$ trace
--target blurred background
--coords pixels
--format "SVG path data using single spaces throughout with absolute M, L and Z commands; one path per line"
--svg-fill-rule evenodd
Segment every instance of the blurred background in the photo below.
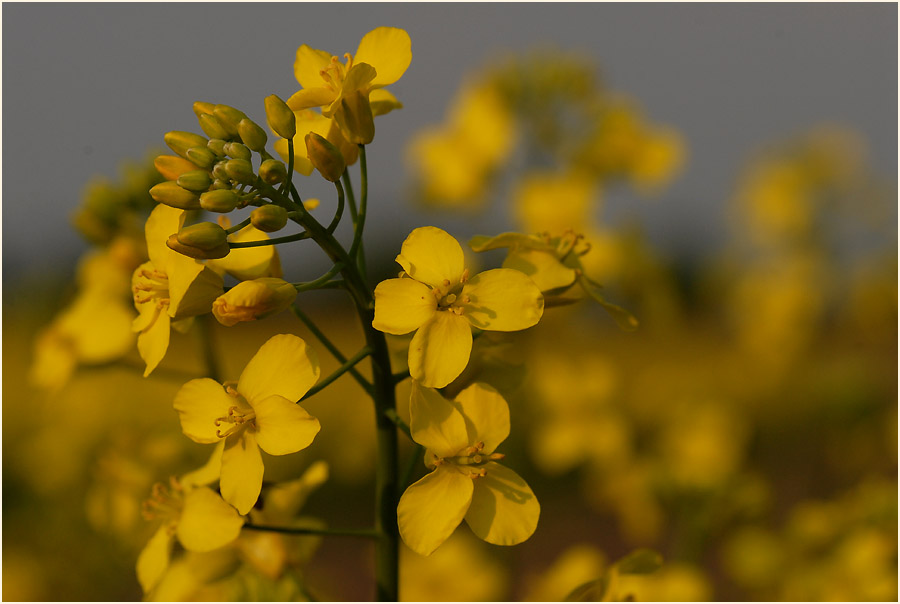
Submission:
M 402 27 L 412 38 L 413 64 L 391 90 L 405 107 L 376 119 L 377 135 L 369 149 L 370 209 L 366 241 L 373 281 L 397 274 L 393 259 L 410 229 L 438 225 L 464 242 L 474 235 L 575 230 L 591 248 L 581 262 L 609 300 L 632 311 L 642 326 L 626 333 L 592 300 L 548 310 L 537 328 L 505 338 L 480 338 L 467 379 L 487 381 L 509 400 L 514 431 L 502 450 L 543 504 L 539 530 L 524 545 L 502 549 L 476 540 L 465 526 L 428 560 L 405 550 L 401 598 L 412 600 L 556 600 L 618 568 L 613 563 L 640 547 L 659 551 L 665 564 L 649 576 L 619 576 L 615 587 L 585 597 L 675 600 L 897 600 L 897 6 L 889 4 L 694 5 L 538 4 L 101 4 L 4 4 L 3 9 L 3 370 L 3 590 L 9 600 L 127 600 L 141 598 L 133 563 L 154 528 L 139 514 L 153 484 L 201 465 L 209 451 L 183 438 L 170 402 L 181 383 L 205 373 L 196 334 L 177 335 L 161 368 L 147 381 L 128 336 L 112 352 L 94 347 L 94 337 L 131 319 L 128 263 L 152 200 L 144 193 L 157 179 L 150 162 L 170 130 L 200 131 L 190 105 L 197 100 L 233 105 L 263 124 L 265 95 L 288 97 L 299 88 L 290 70 L 300 43 L 338 54 L 354 51 L 362 34 L 380 25 Z M 369 599 L 372 573 L 369 545 L 345 539 L 280 539 L 259 543 L 245 538 L 215 561 L 179 559 L 194 583 L 177 582 L 157 599 Z M 328 479 L 307 497 L 302 513 L 333 526 L 367 526 L 373 463 L 371 410 L 355 383 L 346 377 L 308 402 L 324 429 L 310 449 L 289 458 L 266 458 L 267 479 L 297 479 L 317 460 L 328 461 Z M 269 335 L 288 331 L 315 340 L 296 318 L 284 313 L 266 321 L 210 330 L 227 375 L 235 376 Z M 361 339 L 350 310 L 334 291 L 304 295 L 300 303 L 349 354 Z M 311 280 L 328 267 L 317 251 L 293 243 L 280 251 L 287 280 Z M 298 177 L 301 195 L 321 198 L 323 216 L 334 206 L 328 189 L 317 177 Z M 100 306 L 86 295 L 99 275 L 122 295 Z M 470 256 L 471 266 L 499 267 L 505 250 Z M 397 368 L 402 370 L 408 340 L 396 338 Z M 338 366 L 322 349 L 323 373 Z

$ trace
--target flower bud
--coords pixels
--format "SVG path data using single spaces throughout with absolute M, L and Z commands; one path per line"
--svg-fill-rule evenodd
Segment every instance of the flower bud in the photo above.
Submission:
M 229 177 L 233 180 L 241 184 L 251 185 L 256 182 L 257 177 L 253 170 L 252 165 L 248 159 L 230 159 L 225 164 L 225 169 Z
M 190 191 L 201 193 L 208 190 L 212 180 L 209 174 L 206 170 L 195 170 L 185 173 L 178 177 L 177 184 L 181 187 Z
M 204 114 L 212 114 L 216 105 L 206 102 L 197 101 L 193 103 L 193 110 L 195 114 L 198 118 Z
M 189 159 L 186 154 L 187 150 L 193 147 L 205 147 L 208 142 L 206 138 L 193 133 L 181 131 L 172 131 L 164 134 L 164 140 L 167 146 L 177 154 L 184 158 Z
M 281 137 L 287 139 L 292 139 L 296 133 L 296 119 L 293 112 L 281 98 L 274 94 L 265 98 L 265 107 L 269 128 Z
M 218 224 L 211 222 L 201 222 L 181 229 L 176 235 L 177 241 L 183 245 L 205 250 L 210 250 L 218 247 L 227 242 L 227 232 Z
M 169 181 L 158 184 L 152 187 L 149 192 L 152 198 L 158 202 L 176 208 L 186 210 L 200 209 L 199 199 L 198 195 L 179 186 L 176 182 Z
M 179 242 L 176 233 L 167 238 L 166 244 L 169 248 L 183 255 L 196 259 L 218 259 L 227 256 L 230 251 L 227 241 L 217 247 L 207 250 L 186 245 Z
M 348 141 L 355 144 L 368 144 L 373 140 L 375 131 L 372 111 L 368 97 L 358 90 L 352 94 L 345 97 L 341 100 L 341 106 L 334 117 Z
M 197 170 L 198 166 L 192 162 L 181 157 L 168 155 L 160 155 L 155 158 L 154 165 L 158 172 L 167 180 L 175 180 L 184 173 Z
M 214 106 L 213 114 L 228 133 L 230 138 L 238 136 L 238 123 L 247 116 L 244 113 L 230 106 L 222 104 L 218 104 Z
M 210 186 L 210 190 L 231 190 L 233 187 L 232 183 L 227 179 L 220 179 L 216 178 Z
M 339 181 L 346 167 L 344 159 L 339 149 L 323 137 L 316 133 L 311 132 L 306 135 L 305 140 L 307 148 L 307 155 L 310 161 L 326 180 L 333 182 Z
M 252 150 L 258 152 L 264 150 L 267 142 L 267 135 L 263 129 L 249 118 L 245 118 L 238 123 L 238 129 L 239 135 L 244 144 Z
M 260 166 L 259 173 L 260 177 L 267 183 L 273 185 L 283 182 L 287 176 L 287 170 L 283 162 L 275 159 L 267 159 L 262 162 Z
M 264 318 L 277 313 L 289 307 L 297 296 L 296 288 L 291 284 L 281 279 L 275 278 L 261 278 L 252 280 L 243 281 L 219 297 L 213 302 L 212 311 L 217 320 L 222 324 L 230 327 L 240 322 L 251 321 Z
M 216 163 L 213 167 L 212 171 L 213 177 L 217 180 L 225 181 L 229 181 L 231 177 L 229 175 L 226 169 L 226 165 L 228 160 L 224 160 Z
M 213 138 L 208 141 L 207 148 L 214 153 L 217 157 L 224 157 L 225 155 L 224 147 L 227 143 L 226 141 L 218 138 Z
M 226 155 L 232 158 L 250 160 L 252 156 L 250 149 L 246 146 L 237 142 L 231 142 L 225 144 L 223 148 Z
M 211 138 L 216 139 L 226 139 L 230 137 L 227 131 L 213 114 L 206 113 L 199 116 L 198 119 L 201 129 Z
M 186 157 L 199 167 L 204 168 L 209 168 L 217 159 L 213 152 L 208 149 L 206 145 L 194 147 L 187 150 Z
M 252 225 L 259 230 L 268 233 L 275 232 L 285 227 L 288 219 L 288 213 L 284 208 L 274 205 L 264 205 L 253 210 L 250 215 Z
M 318 208 L 321 202 L 318 198 L 308 198 L 303 200 L 302 204 L 304 208 L 308 211 L 312 211 Z
M 225 213 L 233 211 L 240 203 L 240 198 L 232 189 L 220 188 L 205 192 L 200 195 L 200 206 L 205 210 L 220 213 Z

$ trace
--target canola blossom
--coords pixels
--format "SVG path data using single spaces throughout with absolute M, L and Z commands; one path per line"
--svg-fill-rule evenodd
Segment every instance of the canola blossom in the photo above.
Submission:
M 375 289 L 375 315 L 373 326 L 382 332 L 398 335 L 416 331 L 409 348 L 408 359 L 410 375 L 425 386 L 437 388 L 444 387 L 460 375 L 468 362 L 472 346 L 472 329 L 508 332 L 526 329 L 536 324 L 543 314 L 544 298 L 531 279 L 522 272 L 510 269 L 493 269 L 471 276 L 465 267 L 462 248 L 453 237 L 437 227 L 421 227 L 414 230 L 403 243 L 396 261 L 405 269 L 402 277 L 381 282 Z
M 399 502 L 398 519 L 400 533 L 405 543 L 418 554 L 429 555 L 447 539 L 464 519 L 477 537 L 496 545 L 515 545 L 528 539 L 535 530 L 540 512 L 540 506 L 530 487 L 516 472 L 498 463 L 504 456 L 494 450 L 509 434 L 509 406 L 498 392 L 485 384 L 475 383 L 464 390 L 451 402 L 434 390 L 414 383 L 410 401 L 410 431 L 414 441 L 426 447 L 426 463 L 433 471 L 406 489 Z
M 180 389 L 175 398 L 174 406 L 178 413 L 184 434 L 198 443 L 215 443 L 224 441 L 221 464 L 220 488 L 223 498 L 242 514 L 247 514 L 256 502 L 261 490 L 264 470 L 260 449 L 271 455 L 284 455 L 297 452 L 309 446 L 320 429 L 319 421 L 296 404 L 319 378 L 319 365 L 315 352 L 299 337 L 287 334 L 281 334 L 272 337 L 260 348 L 244 369 L 237 383 L 220 384 L 209 378 L 191 380 Z

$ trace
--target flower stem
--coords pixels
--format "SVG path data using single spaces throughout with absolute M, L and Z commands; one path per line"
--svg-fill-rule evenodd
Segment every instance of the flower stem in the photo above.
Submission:
M 379 535 L 377 531 L 370 529 L 323 529 L 296 527 L 285 527 L 253 524 L 248 523 L 243 526 L 244 529 L 298 535 L 346 536 L 370 538 L 378 538 Z
M 283 243 L 298 241 L 310 238 L 310 234 L 306 232 L 296 234 L 263 240 L 244 242 L 230 242 L 228 246 L 232 249 L 255 247 L 270 245 L 277 245 Z
M 315 385 L 305 394 L 301 400 L 304 400 L 319 392 L 352 368 L 360 361 L 371 353 L 371 349 L 367 346 L 362 348 L 359 352 L 341 366 L 330 375 Z
M 310 317 L 301 311 L 296 305 L 292 305 L 291 309 L 295 315 L 299 318 L 310 331 L 326 348 L 339 362 L 343 364 L 347 362 L 346 358 L 340 351 L 315 324 Z M 372 386 L 355 368 L 350 368 L 349 371 L 366 392 L 371 392 Z
M 339 181 L 334 181 L 338 196 L 338 205 L 333 219 L 327 228 L 327 233 L 334 233 L 342 217 L 345 204 L 345 197 L 344 190 Z

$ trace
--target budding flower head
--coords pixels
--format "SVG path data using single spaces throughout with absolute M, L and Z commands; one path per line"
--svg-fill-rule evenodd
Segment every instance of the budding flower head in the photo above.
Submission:
M 200 209 L 199 196 L 195 193 L 179 186 L 176 182 L 171 181 L 167 181 L 153 186 L 149 191 L 152 198 L 156 201 L 165 205 L 176 208 L 186 210 L 191 210 Z
M 214 106 L 213 114 L 221 124 L 223 128 L 227 131 L 230 137 L 234 137 L 238 136 L 238 125 L 242 119 L 247 117 L 244 113 L 230 106 L 222 104 L 218 104 Z
M 251 185 L 255 183 L 257 177 L 253 170 L 252 165 L 248 159 L 230 159 L 225 164 L 225 170 L 230 178 L 237 182 L 242 184 Z
M 358 90 L 351 94 L 341 99 L 341 106 L 334 116 L 342 132 L 349 142 L 356 144 L 367 144 L 373 141 L 375 131 L 372 110 L 367 96 Z
M 214 153 L 210 151 L 207 145 L 192 147 L 186 151 L 186 157 L 199 167 L 204 168 L 209 168 L 217 159 Z
M 187 190 L 200 193 L 209 189 L 212 182 L 209 173 L 205 170 L 195 170 L 185 173 L 177 178 L 177 184 L 181 187 Z
M 210 137 L 214 139 L 224 139 L 229 138 L 229 133 L 214 115 L 210 113 L 204 113 L 198 117 L 198 119 L 201 129 Z
M 167 146 L 177 154 L 189 160 L 187 153 L 188 149 L 195 147 L 205 147 L 207 144 L 207 139 L 199 135 L 193 133 L 181 131 L 172 131 L 164 134 L 164 140 Z
M 249 118 L 245 118 L 238 123 L 238 130 L 240 137 L 244 144 L 252 150 L 258 152 L 264 150 L 267 140 L 267 135 L 263 129 Z
M 291 305 L 297 294 L 296 288 L 291 284 L 281 279 L 275 278 L 261 278 L 252 280 L 243 281 L 215 300 L 213 304 L 212 311 L 217 320 L 225 326 L 232 326 L 239 322 L 250 321 L 261 319 L 279 312 Z
M 240 203 L 240 198 L 232 189 L 222 188 L 203 192 L 200 197 L 200 206 L 205 210 L 220 213 L 225 213 L 233 211 Z
M 284 208 L 274 205 L 265 205 L 253 210 L 250 215 L 252 225 L 261 231 L 269 233 L 277 231 L 285 227 L 288 219 L 288 213 Z
M 265 98 L 265 108 L 269 127 L 277 134 L 281 137 L 287 139 L 292 139 L 296 133 L 296 119 L 293 112 L 281 98 L 274 94 Z
M 346 165 L 343 156 L 338 148 L 322 136 L 314 132 L 311 132 L 306 135 L 305 140 L 307 148 L 307 155 L 310 161 L 326 180 L 333 182 L 338 181 L 344 172 Z
M 236 159 L 241 159 L 250 160 L 252 156 L 250 149 L 246 145 L 235 142 L 225 143 L 223 147 L 225 154 L 230 157 Z
M 198 118 L 204 114 L 212 114 L 215 108 L 215 104 L 201 101 L 193 102 L 193 110 L 195 114 Z
M 260 166 L 259 173 L 260 177 L 267 183 L 273 185 L 283 182 L 287 176 L 287 170 L 283 162 L 275 159 L 267 159 L 262 162 Z

